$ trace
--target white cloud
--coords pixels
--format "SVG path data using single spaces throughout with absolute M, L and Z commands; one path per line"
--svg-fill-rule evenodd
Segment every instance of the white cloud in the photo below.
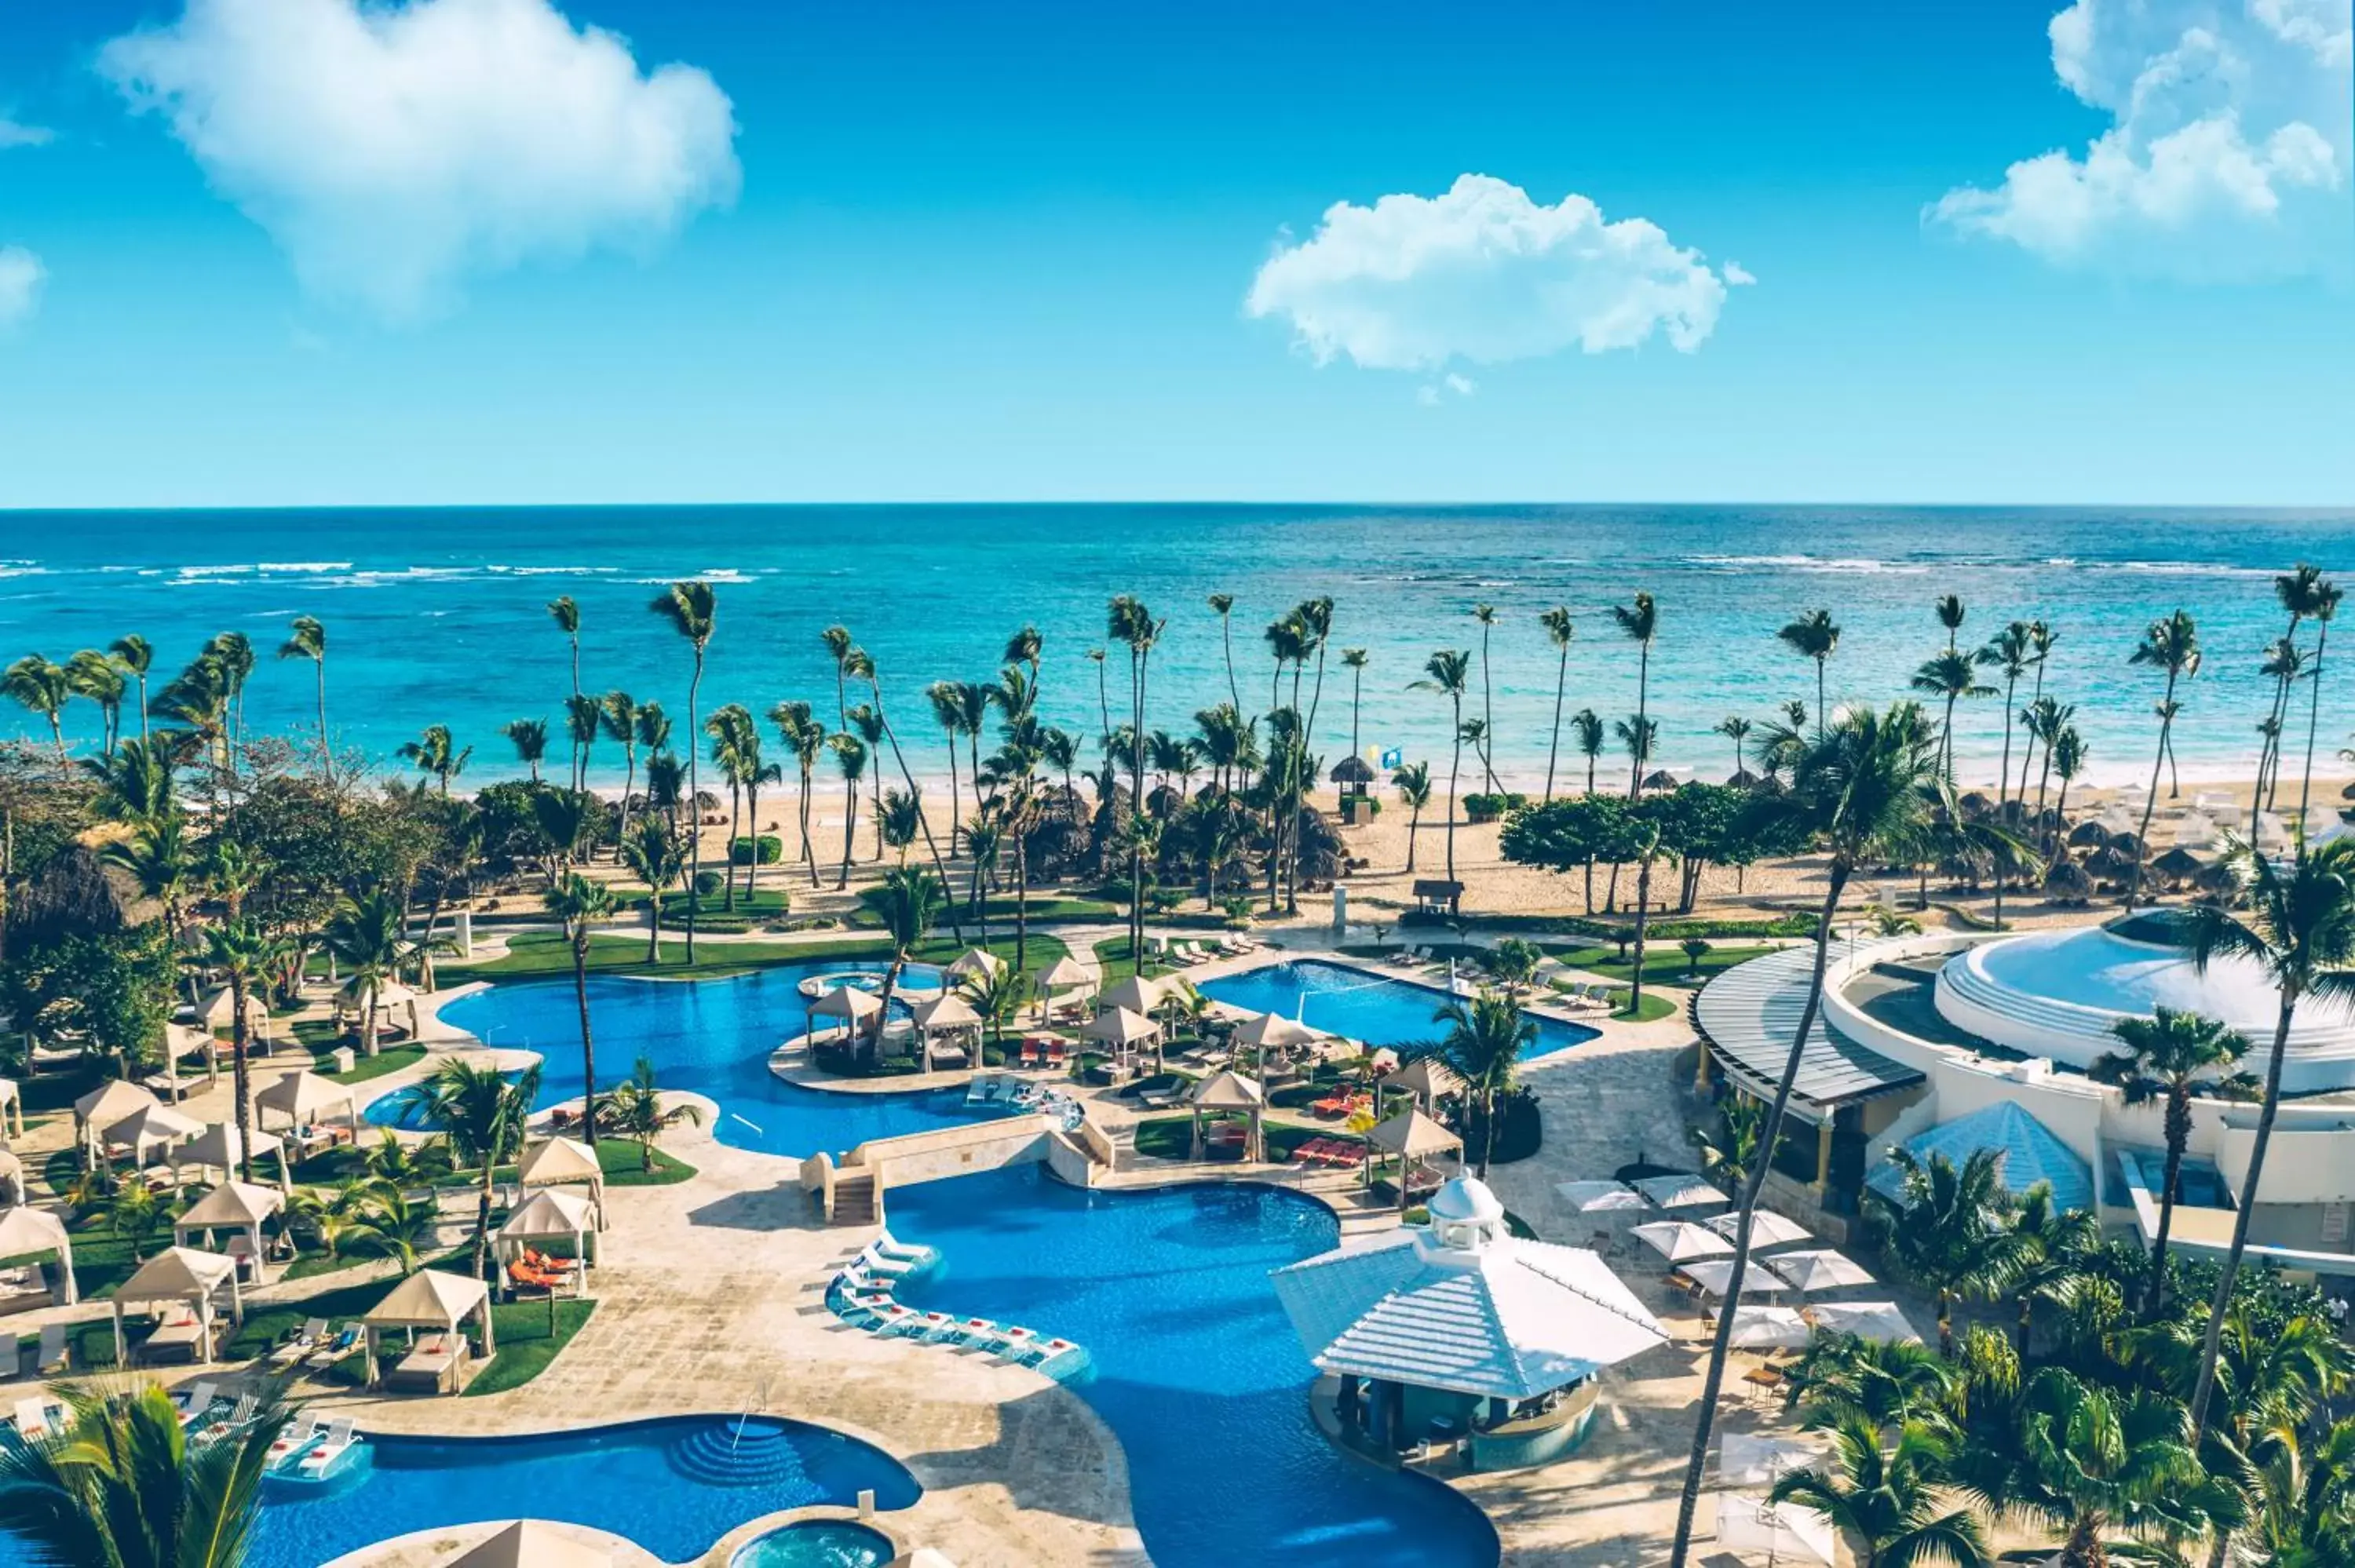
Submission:
M 1748 286 L 1755 284 L 1757 281 L 1754 275 L 1736 261 L 1729 260 L 1721 270 L 1724 282 L 1730 286 Z
M 1725 283 L 1694 251 L 1676 247 L 1659 228 L 1639 217 L 1608 223 L 1593 202 L 1572 193 L 1551 207 L 1535 204 L 1522 189 L 1499 179 L 1467 173 L 1442 196 L 1388 195 L 1366 208 L 1342 201 L 1327 210 L 1309 240 L 1281 246 L 1258 271 L 1245 302 L 1249 315 L 1288 319 L 1299 343 L 1320 365 L 1344 355 L 1361 367 L 1433 369 L 1452 359 L 1492 363 L 1550 355 L 1575 346 L 1591 355 L 1636 346 L 1661 330 L 1678 351 L 1692 352 L 1710 334 L 1725 296 Z
M 2347 189 L 2355 90 L 2350 88 L 2350 0 L 2078 0 L 2049 25 L 2054 71 L 2073 94 L 2115 120 L 2078 157 L 2058 149 L 2011 164 L 2000 187 L 1953 189 L 1928 214 L 1963 233 L 2002 238 L 2058 264 L 2210 279 L 2275 276 L 2338 268 L 2348 259 Z
M 0 246 L 0 330 L 10 328 L 30 318 L 37 307 L 39 292 L 48 272 L 36 254 L 20 246 Z
M 625 39 L 592 26 L 578 28 L 546 0 L 416 0 L 389 5 L 345 0 L 191 0 L 176 23 L 117 37 L 101 50 L 98 68 L 137 109 L 160 111 L 215 185 L 282 244 L 308 290 L 400 318 L 448 305 L 464 274 L 572 257 L 599 245 L 645 251 L 705 208 L 732 201 L 740 179 L 730 102 L 703 69 L 675 63 L 642 74 Z
M 1452 371 L 1433 382 L 1428 382 L 1417 387 L 1416 401 L 1423 407 L 1438 407 L 1450 394 L 1462 398 L 1469 398 L 1476 393 L 1477 384 L 1470 378 Z
M 48 128 L 25 123 L 5 113 L 0 113 L 0 150 L 44 145 L 54 140 L 54 132 Z
M 1468 397 L 1474 395 L 1477 385 L 1469 378 L 1459 374 L 1450 373 L 1443 378 L 1443 383 L 1447 389 L 1460 397 Z

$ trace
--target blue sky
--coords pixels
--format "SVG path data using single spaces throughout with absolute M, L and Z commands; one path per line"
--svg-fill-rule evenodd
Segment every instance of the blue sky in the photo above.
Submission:
M 2347 0 L 2271 0 L 2266 19 L 2222 0 L 2077 0 L 2053 35 L 2054 0 L 1903 5 L 1609 4 L 716 4 L 700 0 L 423 0 L 359 19 L 348 0 L 85 1 L 0 12 L 0 505 L 1026 498 L 1670 499 L 2344 503 L 2355 496 Z

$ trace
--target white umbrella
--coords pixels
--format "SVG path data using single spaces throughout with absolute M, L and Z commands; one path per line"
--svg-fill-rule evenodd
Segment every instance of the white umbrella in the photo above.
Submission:
M 1764 1248 L 1812 1240 L 1812 1234 L 1796 1223 L 1772 1212 L 1760 1209 L 1753 1213 L 1750 1242 L 1753 1248 Z M 1734 1239 L 1739 1230 L 1739 1212 L 1731 1212 L 1710 1220 L 1705 1224 L 1729 1240 Z
M 1637 1210 L 1645 1206 L 1643 1197 L 1623 1183 L 1615 1181 L 1581 1181 L 1558 1183 L 1554 1189 L 1571 1207 L 1580 1213 Z
M 1685 1266 L 1685 1272 L 1707 1295 L 1723 1297 L 1731 1281 L 1732 1261 L 1730 1257 L 1697 1262 Z M 1788 1288 L 1785 1282 L 1762 1267 L 1745 1269 L 1742 1289 L 1742 1295 L 1772 1294 Z
M 1686 1173 L 1674 1173 L 1638 1180 L 1630 1183 L 1656 1206 L 1668 1210 L 1724 1204 L 1729 1201 L 1723 1192 L 1697 1176 Z
M 1730 1344 L 1736 1349 L 1756 1350 L 1804 1348 L 1810 1340 L 1812 1330 L 1796 1308 L 1782 1306 L 1752 1304 L 1736 1307 Z
M 1793 1288 L 1807 1292 L 1852 1287 L 1874 1283 L 1873 1276 L 1843 1255 L 1828 1248 L 1779 1255 L 1764 1263 Z
M 1894 1301 L 1818 1303 L 1809 1309 L 1819 1331 L 1851 1333 L 1862 1338 L 1887 1342 L 1920 1343 L 1921 1337 Z
M 1731 1244 L 1710 1230 L 1685 1221 L 1659 1221 L 1633 1226 L 1630 1233 L 1663 1256 L 1669 1264 L 1683 1265 L 1697 1259 L 1729 1257 L 1734 1250 Z

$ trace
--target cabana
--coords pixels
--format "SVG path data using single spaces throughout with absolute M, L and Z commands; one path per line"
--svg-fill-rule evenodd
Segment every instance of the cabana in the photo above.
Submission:
M 1159 1024 L 1131 1010 L 1115 1007 L 1103 1012 L 1081 1028 L 1082 1038 L 1109 1045 L 1115 1058 L 1124 1058 L 1135 1054 L 1148 1043 L 1157 1045 L 1162 1032 Z
M 195 1019 L 197 1025 L 208 1031 L 229 1030 L 234 1028 L 235 997 L 231 987 L 220 985 L 205 993 L 196 1005 Z M 270 1020 L 269 1010 L 259 994 L 250 988 L 246 993 L 244 1009 L 249 1037 L 255 1038 L 265 1034 Z
M 0 1256 L 21 1257 L 53 1252 L 57 1259 L 57 1280 L 52 1288 L 53 1298 L 59 1306 L 73 1306 L 80 1300 L 72 1257 L 72 1245 L 67 1225 L 54 1214 L 21 1203 L 0 1212 Z
M 216 1231 L 233 1232 L 222 1254 L 250 1267 L 252 1277 L 259 1282 L 264 1253 L 262 1224 L 283 1209 L 284 1195 L 276 1189 L 229 1180 L 211 1191 L 174 1221 L 175 1242 L 186 1247 L 197 1238 L 209 1245 Z
M 1042 1019 L 1050 1017 L 1059 1005 L 1084 992 L 1097 982 L 1097 975 L 1067 952 L 1039 975 L 1039 983 L 1040 992 Z M 1070 993 L 1063 997 L 1056 996 L 1058 991 Z
M 613 1568 L 612 1553 L 561 1534 L 550 1525 L 533 1520 L 518 1520 L 502 1528 L 487 1539 L 447 1563 L 445 1568 Z
M 586 1184 L 597 1231 L 606 1229 L 607 1222 L 603 1207 L 604 1176 L 596 1152 L 579 1140 L 556 1136 L 527 1145 L 517 1162 L 518 1190 L 541 1189 L 577 1183 Z
M 975 947 L 968 948 L 946 968 L 943 977 L 950 982 L 969 979 L 980 980 L 994 979 L 1007 969 L 1007 961 L 986 949 Z
M 1303 1023 L 1273 1012 L 1253 1013 L 1234 1028 L 1230 1036 L 1230 1044 L 1236 1048 L 1249 1048 L 1258 1053 L 1263 1059 L 1269 1051 L 1285 1051 L 1308 1045 L 1322 1036 Z
M 386 1381 L 413 1386 L 421 1383 L 439 1392 L 453 1392 L 463 1381 L 461 1371 L 466 1360 L 462 1323 L 471 1316 L 478 1321 L 485 1359 L 496 1353 L 490 1293 L 485 1281 L 434 1269 L 423 1269 L 404 1278 L 363 1319 L 365 1382 L 371 1387 L 379 1383 L 378 1357 L 381 1336 L 387 1329 L 409 1330 L 412 1349 Z M 417 1330 L 428 1330 L 428 1338 L 421 1345 L 414 1342 Z
M 494 1236 L 498 1259 L 510 1266 L 509 1277 L 518 1283 L 545 1284 L 545 1280 L 518 1279 L 512 1266 L 523 1261 L 535 1242 L 569 1242 L 579 1266 L 569 1281 L 577 1292 L 584 1289 L 586 1267 L 595 1259 L 597 1216 L 590 1199 L 575 1193 L 545 1188 L 536 1191 L 512 1212 Z
M 1243 1117 L 1246 1123 L 1241 1158 L 1248 1163 L 1265 1160 L 1263 1115 L 1265 1097 L 1262 1086 L 1252 1078 L 1228 1069 L 1199 1084 L 1191 1097 L 1192 1128 L 1191 1158 L 1199 1161 L 1206 1157 L 1205 1118 Z
M 954 1037 L 958 1043 L 952 1047 L 960 1052 L 966 1065 L 980 1066 L 982 1059 L 981 1036 L 985 1020 L 964 997 L 946 989 L 932 999 L 914 1006 L 911 1012 L 922 1045 L 922 1064 L 926 1072 L 932 1071 L 936 1037 Z
M 165 1023 L 164 1069 L 143 1079 L 145 1086 L 176 1101 L 193 1091 L 180 1074 L 180 1064 L 188 1057 L 202 1054 L 207 1085 L 218 1081 L 220 1042 L 208 1030 L 175 1021 Z
M 819 1022 L 837 1024 L 846 1044 L 855 1037 L 860 1024 L 869 1018 L 879 1018 L 884 1009 L 880 998 L 859 988 L 845 986 L 825 992 L 805 1008 L 805 1035 L 815 1041 Z M 879 1044 L 880 1026 L 875 1033 Z
M 19 1085 L 13 1079 L 0 1077 L 0 1143 L 13 1137 L 22 1137 L 27 1130 Z
M 1134 1012 L 1149 1015 L 1167 1000 L 1167 990 L 1164 982 L 1132 974 L 1098 994 L 1096 1004 L 1099 1010 L 1124 1008 Z
M 171 1151 L 175 1169 L 196 1166 L 208 1178 L 217 1170 L 225 1181 L 244 1169 L 247 1139 L 232 1123 L 217 1122 L 207 1125 L 197 1137 Z M 281 1192 L 291 1194 L 291 1174 L 283 1139 L 276 1134 L 257 1130 L 250 1134 L 251 1151 L 257 1159 L 265 1154 L 274 1157 Z
M 1319 1385 L 1320 1419 L 1337 1419 L 1345 1442 L 1393 1456 L 1432 1436 L 1464 1440 L 1470 1469 L 1491 1470 L 1550 1463 L 1577 1446 L 1593 1424 L 1600 1372 L 1665 1342 L 1667 1332 L 1594 1252 L 1512 1236 L 1501 1204 L 1481 1181 L 1458 1176 L 1430 1199 L 1430 1223 L 1359 1240 L 1274 1272 L 1271 1279 L 1306 1353 L 1319 1371 L 1337 1379 L 1337 1398 Z
M 1453 1151 L 1460 1156 L 1462 1141 L 1459 1136 L 1412 1105 L 1375 1127 L 1366 1136 L 1370 1149 L 1396 1156 L 1401 1165 L 1399 1184 L 1400 1204 L 1402 1211 L 1411 1199 L 1415 1167 L 1425 1160 Z
M 1423 1056 L 1415 1059 L 1382 1081 L 1380 1086 L 1412 1092 L 1419 1103 L 1429 1108 L 1434 1107 L 1439 1100 L 1464 1093 L 1466 1086 L 1465 1080 L 1444 1063 L 1433 1056 Z
M 350 1086 L 336 1084 L 307 1070 L 295 1070 L 285 1074 L 252 1096 L 257 1127 L 265 1112 L 284 1116 L 299 1147 L 306 1142 L 299 1134 L 318 1123 L 324 1111 L 340 1106 L 346 1125 L 356 1139 L 360 1126 L 359 1091 Z
M 149 1163 L 150 1151 L 159 1150 L 168 1155 L 176 1145 L 201 1133 L 205 1125 L 176 1110 L 153 1101 L 104 1129 L 103 1143 L 108 1147 L 122 1146 L 131 1150 L 133 1165 L 143 1167 Z
M 77 1140 L 87 1155 L 95 1155 L 100 1148 L 99 1130 L 115 1126 L 144 1107 L 161 1106 L 154 1094 L 140 1086 L 123 1080 L 111 1080 L 99 1088 L 85 1094 L 73 1102 Z
M 392 1020 L 391 1028 L 413 1041 L 421 1033 L 420 995 L 416 991 L 397 980 L 387 978 L 373 981 L 378 1034 L 385 1029 L 389 1016 Z M 334 1008 L 338 1026 L 368 1032 L 371 983 L 364 976 L 355 975 L 335 992 Z M 405 1028 L 398 1020 L 405 1012 Z M 374 1036 L 369 1035 L 367 1043 L 373 1044 Z
M 0 1149 L 0 1207 L 19 1205 L 27 1201 L 23 1162 L 17 1155 L 5 1149 Z
M 129 1365 L 124 1330 L 125 1308 L 132 1306 L 186 1307 L 186 1315 L 166 1311 L 165 1320 L 143 1345 L 143 1353 L 153 1359 L 165 1352 L 186 1351 L 191 1361 L 208 1361 L 213 1359 L 217 1306 L 225 1288 L 231 1321 L 242 1323 L 242 1305 L 235 1258 L 175 1245 L 149 1259 L 119 1287 L 112 1302 L 116 1364 Z

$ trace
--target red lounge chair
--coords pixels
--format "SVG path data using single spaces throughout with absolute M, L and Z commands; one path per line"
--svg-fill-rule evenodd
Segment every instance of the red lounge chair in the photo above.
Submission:
M 1028 1039 L 1023 1044 L 1019 1056 L 1019 1063 L 1025 1066 L 1036 1066 L 1043 1064 L 1044 1053 L 1037 1039 Z

